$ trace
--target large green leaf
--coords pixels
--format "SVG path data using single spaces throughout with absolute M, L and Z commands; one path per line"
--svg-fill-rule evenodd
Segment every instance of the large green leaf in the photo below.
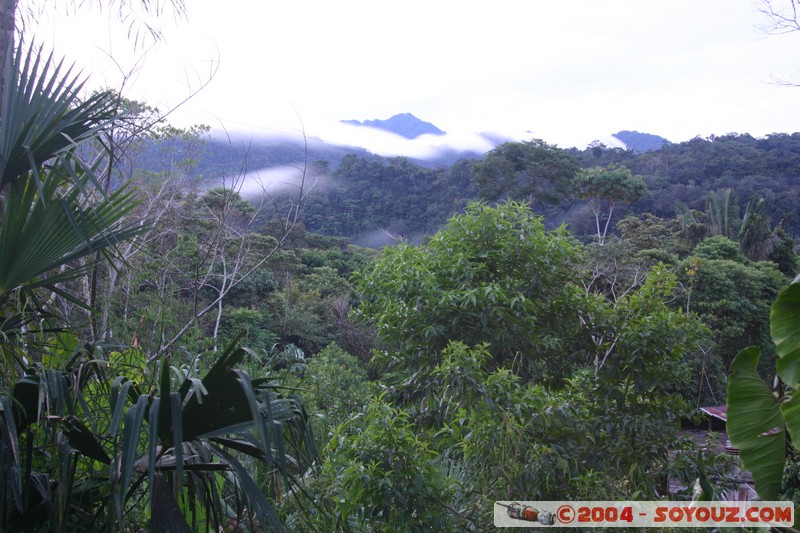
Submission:
M 770 319 L 772 340 L 775 344 L 779 358 L 777 364 L 778 374 L 785 383 L 795 389 L 800 389 L 800 276 L 798 276 L 789 287 L 782 291 L 771 308 Z
M 759 357 L 759 348 L 750 347 L 739 352 L 732 363 L 727 392 L 728 417 L 727 430 L 730 441 L 740 450 L 743 465 L 752 473 L 758 495 L 764 500 L 777 500 L 780 489 L 785 458 L 785 439 L 784 420 L 779 402 L 761 378 L 756 370 Z
M 134 406 L 131 407 L 126 414 L 120 451 L 120 484 L 117 496 L 120 509 L 127 498 L 126 494 L 137 455 L 139 440 L 142 433 L 142 427 L 149 401 L 149 397 L 145 395 L 141 395 Z
M 95 434 L 87 428 L 85 424 L 79 419 L 73 416 L 66 416 L 61 421 L 63 431 L 69 442 L 70 446 L 82 454 L 105 464 L 110 464 L 111 460 Z
M 781 410 L 786 424 L 786 428 L 790 435 L 793 442 L 796 448 L 798 443 L 800 443 L 800 391 L 795 391 L 792 397 L 781 403 Z
M 188 441 L 201 436 L 208 436 L 216 434 L 234 433 L 249 428 L 254 422 L 248 395 L 238 380 L 238 376 L 233 370 L 246 354 L 244 350 L 231 345 L 215 363 L 202 380 L 205 395 L 193 392 L 184 403 L 182 414 L 182 422 L 183 440 Z M 179 391 L 182 397 L 186 398 L 191 388 L 190 381 L 186 380 Z
M 778 374 L 784 383 L 790 386 L 792 390 L 792 396 L 789 400 L 782 403 L 781 407 L 788 431 L 796 447 L 800 440 L 800 276 L 798 276 L 789 287 L 782 291 L 771 308 L 770 318 L 772 339 L 776 346 L 778 357 L 777 366 Z
M 151 532 L 156 533 L 189 533 L 191 530 L 169 486 L 165 481 L 162 474 L 155 476 L 152 486 L 153 498 L 151 518 Z
M 23 430 L 38 420 L 39 416 L 40 389 L 40 381 L 39 376 L 32 374 L 23 376 L 14 384 L 12 397 L 14 402 L 14 417 L 16 421 L 18 431 Z

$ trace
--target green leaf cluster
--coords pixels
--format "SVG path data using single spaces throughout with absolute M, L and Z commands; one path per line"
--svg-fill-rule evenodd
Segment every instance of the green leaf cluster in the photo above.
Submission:
M 571 266 L 581 251 L 564 228 L 549 232 L 524 204 L 509 202 L 493 208 L 483 204 L 471 204 L 464 215 L 453 217 L 446 226 L 423 246 L 404 244 L 386 249 L 372 269 L 358 279 L 358 289 L 362 300 L 358 313 L 377 326 L 380 337 L 391 346 L 395 360 L 378 359 L 389 368 L 424 369 L 437 364 L 439 352 L 451 341 L 461 341 L 469 345 L 489 343 L 494 365 L 513 365 L 524 375 L 538 374 L 547 378 L 561 377 L 570 364 L 569 332 L 577 326 L 577 316 L 569 311 L 580 297 L 571 281 L 574 273 Z
M 452 527 L 467 528 L 490 520 L 491 501 L 526 496 L 543 499 L 608 497 L 656 496 L 666 490 L 668 465 L 679 443 L 676 436 L 679 419 L 690 411 L 686 398 L 697 393 L 684 387 L 710 333 L 695 316 L 673 308 L 678 280 L 663 264 L 637 275 L 645 281 L 622 287 L 610 281 L 601 291 L 583 265 L 587 251 L 562 228 L 549 232 L 526 205 L 507 201 L 493 207 L 474 203 L 421 246 L 403 244 L 385 249 L 372 267 L 358 278 L 359 316 L 374 325 L 384 346 L 372 361 L 384 368 L 378 382 L 379 395 L 339 432 L 328 463 L 344 468 L 338 449 L 368 448 L 378 442 L 387 455 L 395 445 L 372 433 L 365 415 L 373 408 L 389 410 L 418 435 L 420 460 L 427 465 L 430 449 L 441 457 L 432 478 L 443 475 L 455 488 L 449 500 L 439 502 Z M 368 464 L 348 452 L 349 484 L 333 490 L 349 510 L 367 517 L 381 512 L 374 479 L 398 474 L 388 462 Z M 363 469 L 370 474 L 362 479 L 355 474 Z
M 358 521 L 373 524 L 380 523 L 386 528 L 399 531 L 452 531 L 441 503 L 449 499 L 453 489 L 439 467 L 439 455 L 419 436 L 406 411 L 396 408 L 379 396 L 371 402 L 359 416 L 364 416 L 360 429 L 352 433 L 344 424 L 328 445 L 336 461 L 325 464 L 344 490 L 336 506 L 341 521 L 346 523 L 351 515 Z
M 491 151 L 479 162 L 473 166 L 473 179 L 482 200 L 493 201 L 510 199 L 519 200 L 526 200 L 532 204 L 539 203 L 556 203 L 566 197 L 571 181 L 580 168 L 576 159 L 566 151 L 539 139 L 529 141 L 504 143 Z

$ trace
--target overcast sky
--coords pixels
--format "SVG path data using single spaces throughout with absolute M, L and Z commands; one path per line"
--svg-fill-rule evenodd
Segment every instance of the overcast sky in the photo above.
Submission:
M 331 140 L 352 135 L 338 120 L 386 118 L 407 111 L 462 139 L 474 132 L 497 132 L 520 138 L 540 138 L 563 147 L 582 146 L 623 129 L 657 134 L 676 142 L 711 134 L 793 132 L 800 129 L 800 88 L 786 88 L 770 82 L 776 76 L 800 81 L 800 33 L 767 37 L 761 29 L 766 21 L 752 0 L 575 0 L 389 1 L 187 0 L 187 20 L 159 19 L 165 38 L 143 57 L 125 37 L 127 27 L 111 21 L 114 13 L 77 14 L 45 13 L 35 35 L 91 73 L 91 84 L 117 87 L 121 71 L 133 70 L 137 57 L 142 60 L 137 74 L 124 89 L 125 95 L 168 110 L 207 80 L 208 85 L 169 117 L 176 124 L 202 123 L 232 131 L 295 133 L 303 124 L 308 135 Z

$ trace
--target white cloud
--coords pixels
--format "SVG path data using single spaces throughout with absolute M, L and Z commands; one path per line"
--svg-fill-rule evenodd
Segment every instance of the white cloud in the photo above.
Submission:
M 229 0 L 225 2 L 187 2 L 188 21 L 172 27 L 165 23 L 165 40 L 144 61 L 137 79 L 126 88 L 129 95 L 165 109 L 184 99 L 190 87 L 197 87 L 218 60 L 219 71 L 208 87 L 172 116 L 180 124 L 202 122 L 227 128 L 296 133 L 302 122 L 308 135 L 325 137 L 341 119 L 385 118 L 408 111 L 456 136 L 487 131 L 510 133 L 529 130 L 545 140 L 563 146 L 581 145 L 620 129 L 637 129 L 680 141 L 698 135 L 746 132 L 756 135 L 797 129 L 800 91 L 769 85 L 770 76 L 795 67 L 800 34 L 766 38 L 755 29 L 763 20 L 749 2 L 678 0 L 667 2 L 532 1 L 406 0 L 394 3 L 365 0 L 270 2 L 258 0 Z M 124 70 L 136 61 L 118 25 L 105 25 L 108 14 L 58 19 L 58 24 L 37 34 L 54 41 L 57 50 L 86 64 L 95 82 L 104 85 L 118 84 L 118 68 L 98 51 L 111 49 Z M 395 140 L 377 136 L 373 143 L 389 147 Z M 421 140 L 413 150 L 434 149 Z

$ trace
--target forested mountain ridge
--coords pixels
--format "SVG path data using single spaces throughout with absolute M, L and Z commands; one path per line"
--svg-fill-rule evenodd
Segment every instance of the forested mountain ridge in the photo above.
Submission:
M 318 185 L 308 198 L 303 216 L 309 229 L 331 235 L 347 237 L 358 243 L 376 246 L 392 241 L 389 235 L 418 239 L 437 230 L 449 216 L 459 212 L 469 200 L 515 197 L 512 189 L 494 198 L 488 197 L 476 185 L 474 166 L 505 146 L 521 146 L 526 143 L 504 143 L 497 138 L 498 148 L 486 154 L 471 152 L 451 152 L 441 164 L 401 157 L 380 157 L 360 148 L 332 145 L 316 139 L 305 140 L 299 136 L 293 139 L 222 140 L 211 137 L 194 155 L 196 165 L 191 172 L 209 184 L 218 183 L 221 176 L 276 167 L 309 165 L 309 177 L 318 180 Z M 710 195 L 730 189 L 732 202 L 740 216 L 750 201 L 763 200 L 765 212 L 773 224 L 780 223 L 789 234 L 800 235 L 800 218 L 797 213 L 800 197 L 800 134 L 776 133 L 759 139 L 745 133 L 694 139 L 680 143 L 666 143 L 660 149 L 641 152 L 595 144 L 582 150 L 576 148 L 564 149 L 548 144 L 546 152 L 573 160 L 576 168 L 623 166 L 644 178 L 648 190 L 635 202 L 616 206 L 616 220 L 627 214 L 647 213 L 668 218 L 688 209 L 704 211 Z M 594 219 L 586 202 L 565 194 L 557 203 L 534 202 L 534 210 L 545 216 L 549 228 L 566 222 L 576 235 L 591 236 L 594 232 Z M 139 164 L 145 167 L 157 165 L 158 142 L 147 148 Z
M 648 193 L 638 202 L 631 207 L 632 212 L 647 212 L 669 218 L 685 207 L 704 210 L 709 194 L 729 188 L 734 192 L 736 205 L 742 214 L 748 202 L 762 197 L 766 205 L 766 211 L 774 224 L 781 222 L 790 233 L 796 236 L 800 234 L 800 133 L 774 133 L 761 138 L 746 134 L 731 134 L 706 138 L 695 138 L 685 142 L 666 145 L 659 150 L 639 153 L 630 150 L 591 148 L 582 151 L 570 150 L 583 167 L 613 164 L 627 167 L 635 174 L 643 175 L 648 187 Z
M 331 186 L 321 189 L 310 197 L 304 216 L 310 229 L 333 235 L 347 236 L 360 243 L 365 234 L 383 231 L 412 238 L 435 231 L 448 217 L 458 212 L 469 200 L 482 198 L 491 201 L 506 198 L 534 200 L 533 209 L 544 216 L 546 225 L 553 228 L 565 222 L 576 236 L 589 239 L 596 232 L 591 203 L 564 192 L 556 202 L 543 202 L 541 194 L 522 193 L 520 187 L 525 180 L 541 179 L 520 168 L 510 171 L 514 182 L 503 185 L 495 176 L 488 180 L 492 190 L 479 186 L 475 170 L 496 159 L 500 170 L 527 157 L 540 157 L 523 153 L 527 143 L 506 143 L 481 158 L 461 160 L 450 166 L 424 168 L 405 158 L 381 158 L 352 155 L 342 159 L 339 166 L 331 169 Z M 800 236 L 800 134 L 773 134 L 761 139 L 745 134 L 733 134 L 666 145 L 660 149 L 639 153 L 634 151 L 597 145 L 581 150 L 560 148 L 545 144 L 540 148 L 541 157 L 561 161 L 567 174 L 594 167 L 625 167 L 645 181 L 646 191 L 631 204 L 619 203 L 615 206 L 614 222 L 629 214 L 649 213 L 666 219 L 691 210 L 706 212 L 710 199 L 727 191 L 729 207 L 741 219 L 749 205 L 761 201 L 762 210 L 773 226 L 779 224 L 790 235 Z M 521 154 L 503 154 L 504 147 L 521 147 Z M 538 169 L 529 172 L 551 172 L 540 160 Z

